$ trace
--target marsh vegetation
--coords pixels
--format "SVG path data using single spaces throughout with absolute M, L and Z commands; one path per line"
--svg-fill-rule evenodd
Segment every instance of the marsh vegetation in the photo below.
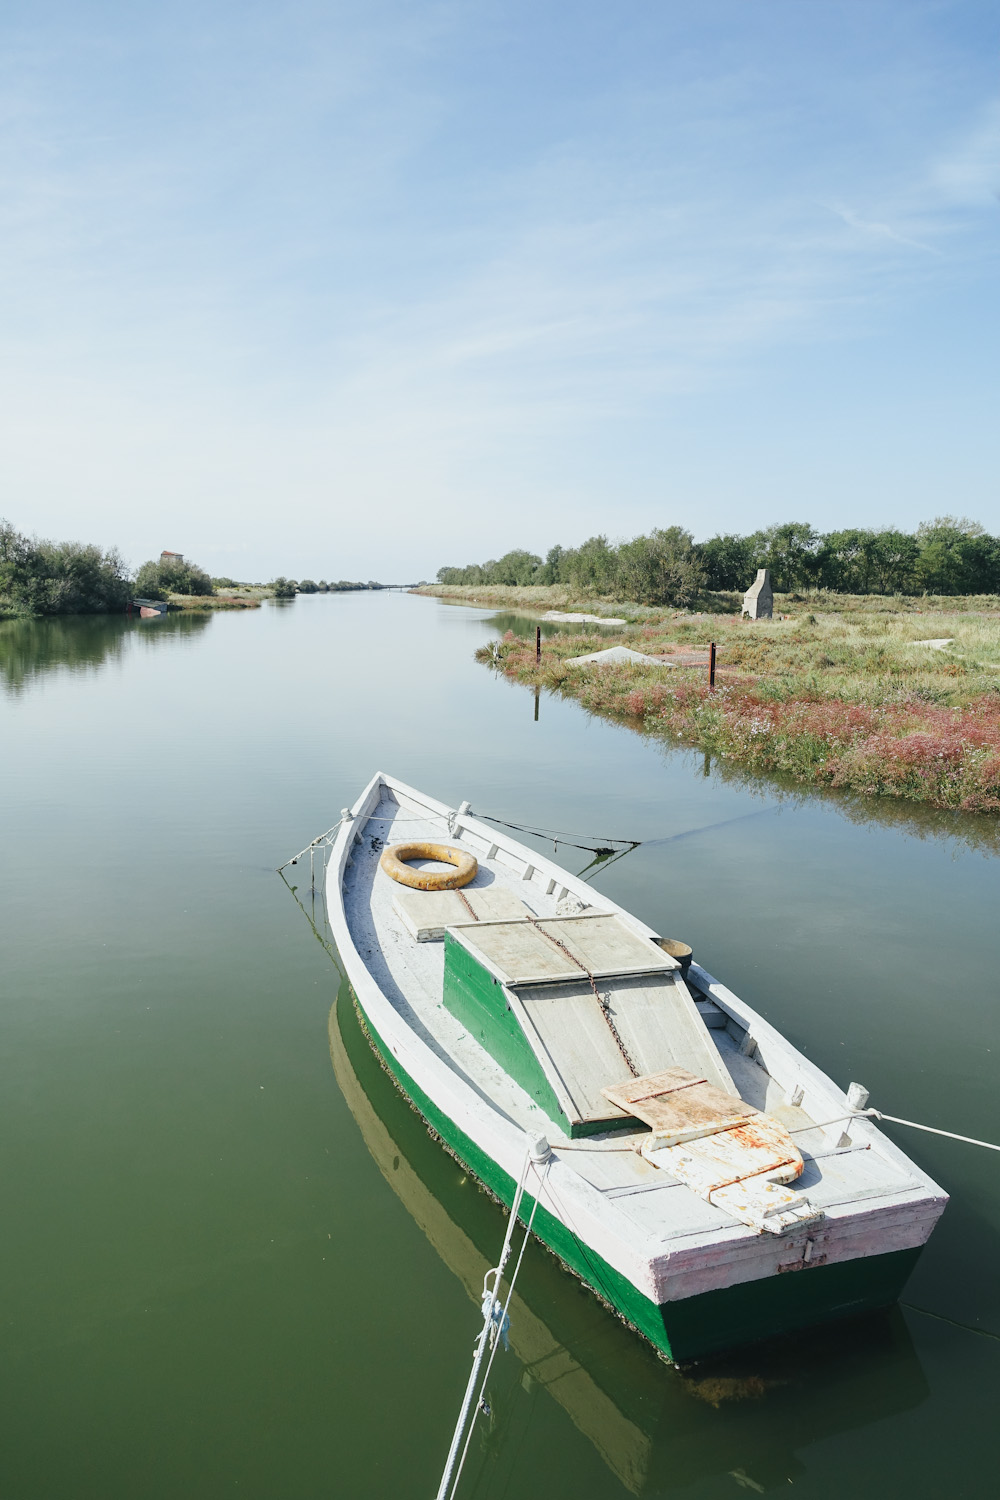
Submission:
M 681 739 L 754 770 L 786 773 L 800 781 L 916 800 L 969 811 L 1000 812 L 1000 614 L 937 609 L 930 613 L 865 609 L 858 606 L 836 612 L 798 606 L 794 616 L 751 624 L 736 617 L 666 616 L 649 618 L 613 638 L 602 628 L 599 646 L 616 639 L 648 655 L 662 657 L 662 663 L 572 664 L 569 659 L 595 650 L 594 632 L 548 639 L 539 665 L 532 642 L 508 633 L 476 654 L 514 680 L 570 694 L 595 713 L 623 718 L 652 734 Z M 717 679 L 710 689 L 705 666 L 683 663 L 712 639 L 717 643 Z

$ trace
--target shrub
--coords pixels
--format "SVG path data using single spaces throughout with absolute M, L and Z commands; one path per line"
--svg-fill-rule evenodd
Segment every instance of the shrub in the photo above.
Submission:
M 312 579 L 303 579 L 298 582 L 297 587 L 297 591 L 302 594 L 313 594 L 319 591 L 319 586 Z
M 131 593 L 131 583 L 125 564 L 116 550 L 102 551 L 99 547 L 75 542 L 57 543 L 25 537 L 7 522 L 0 521 L 0 613 L 19 615 L 48 615 L 82 613 L 103 613 L 124 611 Z
M 289 599 L 294 598 L 297 590 L 296 582 L 283 576 L 277 576 L 269 585 L 273 592 L 274 597 L 278 599 Z
M 149 560 L 140 567 L 135 580 L 135 591 L 138 596 L 164 600 L 171 594 L 207 596 L 213 594 L 213 583 L 211 577 L 195 564 L 185 561 L 175 562 L 160 560 Z

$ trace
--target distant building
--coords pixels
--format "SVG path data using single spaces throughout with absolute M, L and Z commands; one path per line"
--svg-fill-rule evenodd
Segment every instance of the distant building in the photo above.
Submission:
M 160 553 L 160 562 L 170 564 L 181 564 L 183 561 L 183 554 L 165 550 Z
M 744 595 L 742 615 L 753 620 L 773 617 L 773 593 L 768 569 L 759 569 L 754 582 Z

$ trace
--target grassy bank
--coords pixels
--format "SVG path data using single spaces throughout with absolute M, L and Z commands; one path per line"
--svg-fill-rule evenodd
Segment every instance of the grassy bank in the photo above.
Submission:
M 582 594 L 568 585 L 560 584 L 544 586 L 481 585 L 477 586 L 430 584 L 412 588 L 411 593 L 440 598 L 446 602 L 493 608 L 538 611 L 578 612 L 624 618 L 633 623 L 672 617 L 676 610 L 649 606 L 610 597 Z M 740 605 L 736 595 L 706 595 L 698 603 L 709 612 L 723 611 L 730 613 Z
M 610 644 L 607 629 L 546 640 L 540 666 L 535 663 L 534 643 L 509 635 L 476 654 L 512 679 L 573 695 L 592 712 L 619 717 L 651 734 L 681 739 L 749 769 L 790 774 L 801 782 L 850 788 L 866 795 L 891 795 L 953 809 L 1000 812 L 1000 601 L 979 599 L 979 610 L 940 607 L 924 598 L 899 611 L 859 606 L 834 612 L 796 603 L 794 616 L 752 624 L 732 616 L 711 618 L 674 614 L 636 624 L 612 638 L 650 655 L 664 655 L 664 664 L 569 665 L 566 659 Z M 718 643 L 717 689 L 709 691 L 705 665 L 668 665 L 706 650 L 710 638 Z M 927 637 L 952 637 L 945 650 L 918 644 Z
M 440 598 L 445 601 L 486 607 L 539 611 L 558 610 L 614 616 L 636 624 L 666 622 L 682 617 L 673 607 L 644 605 L 614 597 L 581 594 L 567 585 L 532 586 L 483 585 L 479 586 L 430 584 L 414 588 L 410 592 Z M 1000 615 L 1000 595 L 953 596 L 949 595 L 854 595 L 825 590 L 816 590 L 805 593 L 774 594 L 775 613 L 802 616 L 808 613 L 919 615 L 923 613 L 977 615 Z M 730 615 L 741 610 L 742 594 L 707 590 L 700 594 L 693 611 L 713 615 Z
M 167 611 L 210 611 L 258 608 L 263 598 L 273 597 L 273 592 L 270 588 L 228 590 L 224 593 L 209 595 L 192 595 L 170 594 L 167 599 Z

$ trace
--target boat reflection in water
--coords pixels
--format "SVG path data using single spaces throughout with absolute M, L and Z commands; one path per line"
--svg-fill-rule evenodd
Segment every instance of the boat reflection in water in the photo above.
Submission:
M 930 1393 L 901 1312 L 896 1308 L 704 1362 L 685 1374 L 664 1365 L 654 1352 L 581 1288 L 537 1242 L 530 1243 L 511 1306 L 510 1346 L 521 1365 L 520 1386 L 532 1401 L 544 1392 L 555 1400 L 625 1488 L 636 1495 L 675 1492 L 702 1478 L 727 1474 L 751 1493 L 782 1489 L 807 1471 L 797 1454 L 812 1444 L 882 1420 L 919 1405 Z M 371 1052 L 345 981 L 330 1015 L 331 1056 L 338 1083 L 380 1172 L 479 1310 L 486 1271 L 495 1263 L 505 1224 L 495 1204 L 438 1145 Z M 470 1343 L 479 1323 L 470 1316 Z

